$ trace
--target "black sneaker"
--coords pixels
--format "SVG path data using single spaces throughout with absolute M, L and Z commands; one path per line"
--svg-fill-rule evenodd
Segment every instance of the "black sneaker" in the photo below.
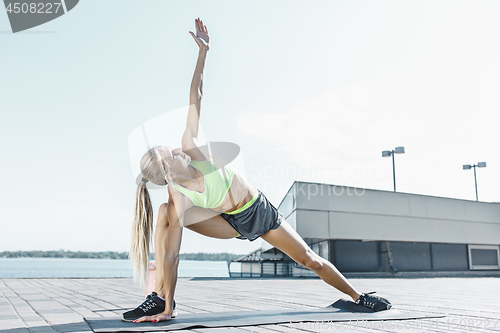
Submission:
M 150 316 L 162 313 L 165 309 L 165 301 L 158 297 L 157 292 L 153 292 L 147 296 L 145 301 L 143 303 L 133 310 L 123 313 L 122 317 L 123 321 L 133 321 L 140 318 L 144 316 Z M 175 300 L 174 299 L 173 306 L 172 318 L 175 318 L 177 315 L 177 311 L 175 310 L 176 306 Z
M 376 293 L 374 292 L 371 292 L 367 293 L 363 293 L 356 302 L 358 304 L 362 305 L 366 307 L 371 308 L 375 311 L 379 311 L 388 310 L 392 307 L 392 304 L 387 299 L 377 296 L 372 296 L 370 295 Z

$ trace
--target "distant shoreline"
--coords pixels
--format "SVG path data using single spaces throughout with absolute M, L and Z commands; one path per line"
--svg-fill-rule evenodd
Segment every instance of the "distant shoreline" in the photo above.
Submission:
M 128 259 L 128 252 L 114 252 L 110 251 L 106 252 L 99 252 L 65 251 L 59 250 L 61 251 L 6 251 L 0 252 L 0 258 L 75 258 L 98 259 Z M 237 254 L 227 253 L 185 253 L 179 255 L 179 259 L 184 260 L 218 261 L 232 261 L 242 256 Z M 150 254 L 150 259 L 155 260 L 154 254 Z

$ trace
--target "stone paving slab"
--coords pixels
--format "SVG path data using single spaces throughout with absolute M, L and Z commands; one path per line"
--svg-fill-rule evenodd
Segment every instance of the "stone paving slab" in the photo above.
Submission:
M 446 318 L 427 320 L 381 321 L 352 323 L 297 323 L 229 328 L 217 328 L 182 330 L 176 332 L 224 332 L 292 332 L 451 332 L 500 332 L 500 277 L 458 277 L 454 278 L 369 278 L 349 279 L 356 289 L 362 292 L 376 291 L 393 302 L 395 308 L 406 311 L 440 313 L 447 314 Z M 0 333 L 37 333 L 54 332 L 63 333 L 92 332 L 83 317 L 115 317 L 141 303 L 145 297 L 143 291 L 133 284 L 132 279 L 118 278 L 103 279 L 0 279 Z M 175 297 L 179 314 L 236 311 L 286 309 L 292 310 L 322 308 L 345 296 L 319 279 L 311 278 L 239 279 L 179 278 Z

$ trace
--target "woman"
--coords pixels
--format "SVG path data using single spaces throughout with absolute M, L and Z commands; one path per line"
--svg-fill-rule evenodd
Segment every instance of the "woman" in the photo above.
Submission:
M 143 281 L 145 279 L 149 258 L 149 247 L 152 236 L 153 212 L 146 184 L 147 180 L 158 185 L 168 185 L 169 202 L 160 206 L 155 235 L 155 250 L 157 261 L 157 270 L 155 290 L 139 307 L 122 315 L 124 320 L 137 322 L 169 320 L 176 316 L 174 294 L 177 278 L 177 271 L 183 226 L 206 236 L 224 239 L 236 237 L 252 241 L 260 237 L 300 264 L 314 271 L 326 282 L 349 296 L 358 303 L 376 310 L 385 310 L 391 307 L 390 302 L 383 298 L 369 294 L 360 294 L 330 262 L 315 254 L 262 193 L 253 187 L 237 172 L 228 166 L 216 167 L 211 158 L 198 144 L 201 103 L 203 95 L 205 61 L 211 44 L 207 28 L 200 19 L 195 19 L 196 35 L 190 33 L 199 47 L 199 54 L 195 71 L 191 86 L 190 101 L 186 128 L 182 140 L 182 148 L 155 147 L 149 150 L 141 159 L 141 169 L 143 177 L 137 191 L 136 211 L 131 252 L 135 270 Z

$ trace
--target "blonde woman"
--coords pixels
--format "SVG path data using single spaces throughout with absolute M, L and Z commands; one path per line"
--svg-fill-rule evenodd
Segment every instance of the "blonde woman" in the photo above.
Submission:
M 210 38 L 207 28 L 199 18 L 195 20 L 196 34 L 189 32 L 199 47 L 199 52 L 190 92 L 190 107 L 188 112 L 186 128 L 182 138 L 182 148 L 155 147 L 147 151 L 141 160 L 142 182 L 138 185 L 135 218 L 133 229 L 133 240 L 130 255 L 134 263 L 134 271 L 141 280 L 145 280 L 149 259 L 150 242 L 153 236 L 153 213 L 150 199 L 146 185 L 148 181 L 158 185 L 168 185 L 169 201 L 159 207 L 157 226 L 154 233 L 157 268 L 155 291 L 137 308 L 123 314 L 123 320 L 136 322 L 169 320 L 176 316 L 174 296 L 176 284 L 182 233 L 184 227 L 209 237 L 227 239 L 235 237 L 252 241 L 260 237 L 303 266 L 313 271 L 327 283 L 351 297 L 354 301 L 377 311 L 391 308 L 391 304 L 388 300 L 368 293 L 361 294 L 349 283 L 333 264 L 314 253 L 304 241 L 260 191 L 250 185 L 244 177 L 227 165 L 218 166 L 202 147 L 198 146 L 198 137 L 205 75 L 204 70 L 208 52 L 210 48 Z

